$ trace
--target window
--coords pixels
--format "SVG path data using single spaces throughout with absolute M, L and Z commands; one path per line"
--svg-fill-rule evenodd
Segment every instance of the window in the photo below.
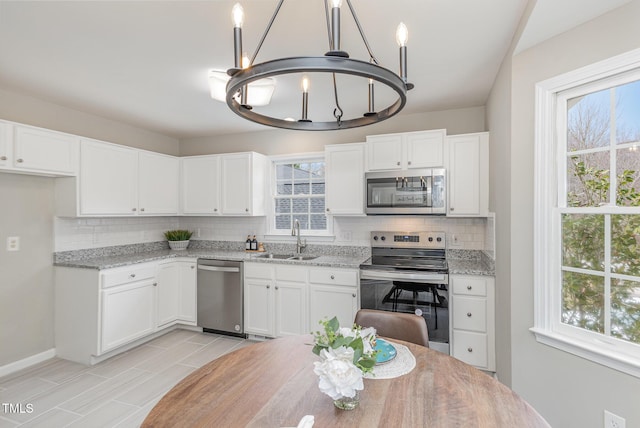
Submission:
M 535 260 L 536 318 L 533 330 L 539 341 L 640 377 L 640 50 L 541 83 L 537 86 L 536 149 L 536 207 Z
M 277 160 L 273 163 L 274 178 L 273 215 L 271 223 L 271 229 L 274 234 L 290 234 L 295 220 L 299 221 L 301 231 L 305 231 L 307 235 L 326 235 L 328 231 L 328 223 L 325 211 L 325 166 L 324 157 L 318 157 Z

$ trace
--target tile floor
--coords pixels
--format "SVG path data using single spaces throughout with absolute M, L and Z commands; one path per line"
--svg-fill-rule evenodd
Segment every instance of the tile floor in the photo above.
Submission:
M 193 371 L 214 359 L 229 352 L 254 343 L 248 340 L 178 329 L 168 333 L 131 350 L 90 367 L 65 360 L 55 358 L 0 379 L 0 403 L 22 404 L 22 413 L 3 404 L 0 408 L 0 428 L 27 427 L 119 427 L 138 427 L 152 408 L 168 390 Z M 33 409 L 29 412 L 28 405 Z

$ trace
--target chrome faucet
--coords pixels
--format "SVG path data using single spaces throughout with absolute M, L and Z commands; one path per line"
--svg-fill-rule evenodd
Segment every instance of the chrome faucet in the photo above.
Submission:
M 296 248 L 296 254 L 299 255 L 301 254 L 303 249 L 307 247 L 306 239 L 303 241 L 301 241 L 300 232 L 300 224 L 298 219 L 294 219 L 294 224 L 292 228 L 291 235 L 297 237 Z

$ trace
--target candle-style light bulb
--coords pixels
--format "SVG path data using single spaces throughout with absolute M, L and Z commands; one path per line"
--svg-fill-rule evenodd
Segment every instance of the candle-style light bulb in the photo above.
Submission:
M 340 8 L 342 4 L 342 0 L 331 0 L 331 4 L 332 8 Z
M 301 122 L 310 122 L 310 120 L 308 120 L 308 95 L 309 81 L 308 79 L 305 75 L 302 80 L 303 99 L 302 100 L 302 117 L 300 121 Z
M 248 53 L 244 53 L 242 57 L 242 68 L 245 69 L 249 68 L 250 64 L 250 60 L 247 54 Z
M 304 93 L 308 93 L 309 83 L 308 79 L 307 77 L 303 77 L 302 84 L 302 88 Z
M 407 43 L 408 39 L 408 30 L 406 26 L 402 21 L 398 26 L 396 32 L 396 40 L 399 46 L 401 47 L 405 47 Z
M 244 12 L 242 6 L 238 3 L 237 3 L 233 6 L 232 11 L 232 20 L 235 28 L 242 28 L 243 23 L 244 19 Z

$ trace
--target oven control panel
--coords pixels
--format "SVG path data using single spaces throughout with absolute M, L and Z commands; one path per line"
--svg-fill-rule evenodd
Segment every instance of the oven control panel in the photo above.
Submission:
M 405 248 L 431 248 L 442 249 L 446 248 L 446 236 L 445 232 L 399 232 L 375 231 L 371 233 L 371 247 L 378 247 Z

